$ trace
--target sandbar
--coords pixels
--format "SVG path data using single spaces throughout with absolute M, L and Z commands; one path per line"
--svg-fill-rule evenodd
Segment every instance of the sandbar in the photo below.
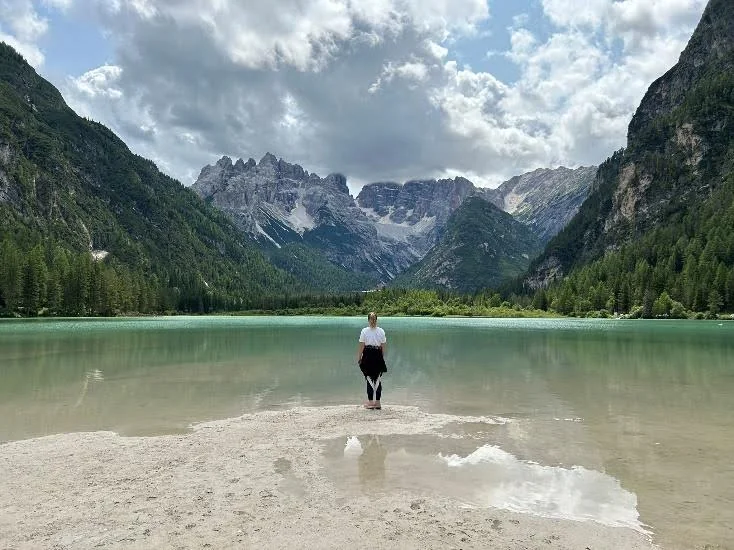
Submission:
M 71 433 L 0 444 L 0 549 L 184 548 L 370 548 L 452 548 L 637 550 L 656 548 L 647 535 L 631 529 L 607 526 L 591 521 L 558 520 L 491 508 L 469 507 L 452 498 L 404 490 L 371 493 L 342 491 L 330 476 L 324 459 L 324 441 L 364 434 L 390 436 L 432 434 L 455 422 L 495 422 L 490 418 L 466 418 L 425 412 L 415 407 L 395 406 L 372 412 L 352 405 L 265 411 L 194 426 L 190 433 L 147 437 L 123 437 L 111 432 Z

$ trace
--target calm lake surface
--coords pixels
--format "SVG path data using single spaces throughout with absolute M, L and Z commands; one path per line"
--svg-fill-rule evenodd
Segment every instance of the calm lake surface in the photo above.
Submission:
M 458 470 L 444 490 L 474 506 L 484 504 L 548 516 L 601 520 L 628 526 L 638 520 L 664 548 L 734 547 L 734 323 L 665 321 L 430 319 L 397 318 L 380 320 L 388 335 L 388 369 L 382 405 L 416 405 L 429 412 L 509 418 L 509 422 L 489 431 L 480 425 L 462 424 L 463 438 L 383 438 L 382 443 L 364 433 L 349 442 L 325 442 L 326 454 L 345 485 L 350 484 L 344 458 L 355 444 L 361 448 L 360 476 L 370 478 L 370 455 L 381 460 L 380 476 L 391 475 L 414 487 L 420 481 L 398 474 L 413 466 L 431 479 L 439 462 Z M 0 442 L 74 431 L 113 430 L 126 436 L 185 432 L 190 424 L 266 409 L 361 402 L 364 384 L 353 358 L 363 318 L 175 317 L 137 319 L 0 321 Z

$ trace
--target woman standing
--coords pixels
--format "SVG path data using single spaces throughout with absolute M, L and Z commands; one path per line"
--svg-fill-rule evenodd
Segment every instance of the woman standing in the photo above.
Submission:
M 359 340 L 357 359 L 358 363 L 367 383 L 367 394 L 368 400 L 363 407 L 370 409 L 381 409 L 380 399 L 382 391 L 381 376 L 387 370 L 384 358 L 386 346 L 386 336 L 384 330 L 377 326 L 377 316 L 375 312 L 370 312 L 368 316 L 369 326 L 362 329 Z

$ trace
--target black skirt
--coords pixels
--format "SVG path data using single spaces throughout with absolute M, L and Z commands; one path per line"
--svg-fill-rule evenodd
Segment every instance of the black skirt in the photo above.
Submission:
M 364 376 L 372 378 L 374 380 L 382 373 L 387 372 L 387 368 L 384 359 L 381 347 L 369 346 L 365 346 L 359 366 Z

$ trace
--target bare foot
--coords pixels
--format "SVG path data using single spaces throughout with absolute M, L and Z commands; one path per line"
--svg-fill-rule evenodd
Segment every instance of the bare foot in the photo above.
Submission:
M 381 409 L 381 406 L 380 401 L 375 401 L 373 407 L 371 408 L 377 409 Z
M 377 406 L 371 401 L 366 401 L 364 405 L 363 404 L 364 408 L 369 409 L 373 409 Z

